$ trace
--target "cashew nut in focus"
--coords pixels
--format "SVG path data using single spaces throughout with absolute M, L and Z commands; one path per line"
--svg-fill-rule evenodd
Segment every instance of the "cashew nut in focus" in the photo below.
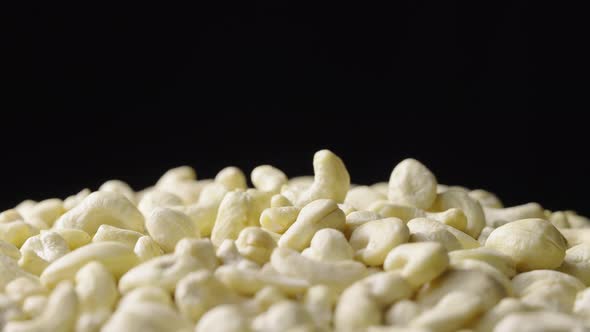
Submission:
M 550 211 L 535 202 L 505 207 L 499 197 L 486 190 L 439 184 L 433 172 L 415 159 L 402 160 L 385 180 L 371 185 L 353 184 L 343 161 L 330 150 L 319 150 L 313 157 L 314 176 L 287 177 L 280 169 L 264 164 L 249 171 L 253 188 L 249 188 L 245 172 L 235 166 L 223 168 L 213 179 L 197 179 L 195 169 L 186 165 L 168 170 L 154 185 L 137 191 L 121 180 L 108 180 L 94 192 L 87 188 L 68 197 L 25 201 L 0 213 L 0 331 L 87 332 L 210 332 L 435 332 L 590 331 L 590 219 L 569 210 Z

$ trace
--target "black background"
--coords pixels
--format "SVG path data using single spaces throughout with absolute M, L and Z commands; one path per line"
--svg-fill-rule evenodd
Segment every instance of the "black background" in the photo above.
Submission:
M 151 184 L 168 168 L 184 164 L 195 167 L 200 178 L 211 177 L 224 166 L 236 165 L 248 172 L 255 166 L 266 162 L 279 167 L 291 176 L 311 173 L 313 152 L 328 147 L 343 158 L 355 183 L 386 181 L 395 163 L 409 156 L 422 160 L 437 176 L 441 183 L 488 189 L 498 194 L 508 205 L 536 201 L 551 209 L 573 209 L 588 215 L 589 168 L 583 85 L 576 81 L 583 58 L 574 10 L 556 7 L 522 1 L 470 2 L 431 2 L 399 1 L 383 5 L 367 3 L 324 5 L 283 1 L 261 2 L 195 2 L 189 5 L 143 3 L 87 6 L 47 3 L 1 11 L 6 56 L 1 77 L 4 82 L 0 136 L 0 209 L 11 207 L 26 198 L 65 197 L 85 187 L 96 189 L 105 180 L 116 178 L 129 182 L 136 190 Z

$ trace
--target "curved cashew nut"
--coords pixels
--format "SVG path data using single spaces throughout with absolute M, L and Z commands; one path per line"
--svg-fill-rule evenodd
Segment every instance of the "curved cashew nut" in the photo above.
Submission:
M 262 191 L 270 192 L 274 193 L 278 193 L 282 187 L 282 186 L 286 184 L 288 180 L 286 175 L 279 169 L 269 165 L 262 165 L 257 167 L 252 171 L 250 176 L 253 184 L 256 188 Z
M 94 192 L 78 205 L 61 216 L 55 223 L 55 229 L 68 228 L 81 229 L 92 236 L 101 224 L 106 224 L 143 233 L 144 231 L 144 219 L 142 215 L 132 203 L 124 196 L 120 194 L 111 192 Z
M 338 207 L 335 201 L 328 199 L 321 199 L 312 202 L 303 207 L 296 220 L 281 237 L 278 242 L 279 247 L 291 248 L 300 251 L 308 247 L 315 232 L 323 228 L 334 228 L 339 230 L 343 230 L 345 225 L 345 215 Z
M 570 248 L 566 251 L 566 255 L 564 260 L 562 264 L 559 268 L 559 271 L 566 273 L 575 277 L 582 281 L 585 285 L 590 286 L 590 243 L 583 243 Z
M 211 240 L 217 247 L 226 239 L 236 240 L 241 230 L 249 226 L 254 226 L 258 224 L 258 218 L 255 219 L 251 218 L 252 201 L 250 196 L 247 192 L 234 191 L 226 194 L 219 207 L 219 211 L 211 235 Z
M 305 280 L 284 275 L 266 273 L 262 271 L 254 269 L 241 268 L 235 265 L 225 265 L 218 268 L 215 272 L 215 276 L 225 285 L 229 288 L 240 294 L 247 295 L 251 295 L 255 294 L 268 285 L 275 287 L 287 295 L 298 295 L 304 293 L 311 285 Z
M 318 284 L 323 284 L 337 288 L 342 288 L 347 286 L 353 282 L 362 278 L 367 274 L 367 269 L 361 262 L 349 261 L 323 262 L 307 258 L 296 251 L 291 249 L 279 247 L 272 252 L 271 259 L 271 264 L 273 268 L 281 274 L 305 280 L 313 285 Z
M 236 303 L 238 302 L 238 297 L 224 285 L 209 271 L 205 270 L 194 272 L 187 275 L 179 281 L 174 294 L 175 303 L 183 316 L 193 322 L 197 322 L 203 314 L 212 308 L 218 305 Z
M 426 286 L 420 289 L 417 294 L 416 299 L 417 303 L 424 307 L 431 307 L 440 302 L 440 300 L 448 294 L 455 291 L 471 293 L 473 297 L 480 297 L 485 311 L 497 304 L 501 299 L 511 295 L 511 289 L 507 289 L 504 284 L 496 279 L 490 271 L 484 271 L 476 269 L 469 270 L 459 269 L 449 269 L 448 271 L 432 281 Z
M 500 199 L 494 194 L 488 191 L 481 189 L 477 189 L 468 192 L 468 195 L 472 198 L 478 201 L 482 207 L 487 208 L 491 208 L 500 209 L 504 207 Z
M 140 237 L 145 236 L 141 233 L 104 224 L 100 226 L 95 234 L 92 239 L 92 242 L 97 242 L 112 241 L 122 243 L 134 248 Z
M 241 308 L 236 305 L 227 304 L 218 306 L 210 310 L 203 315 L 196 326 L 195 332 L 208 332 L 212 331 L 227 332 L 250 332 L 251 330 L 249 327 L 250 323 L 248 318 Z
M 54 286 L 59 282 L 63 280 L 73 280 L 76 273 L 79 269 L 88 263 L 95 260 L 103 264 L 114 277 L 118 278 L 131 268 L 139 263 L 139 259 L 129 246 L 116 242 L 100 242 L 89 244 L 65 255 L 61 257 L 48 266 L 43 272 L 40 277 L 42 284 L 50 288 Z
M 361 225 L 354 230 L 350 238 L 350 244 L 354 250 L 357 259 L 370 266 L 378 266 L 383 264 L 388 253 L 395 247 L 401 244 L 408 242 L 410 235 L 410 231 L 404 222 L 397 218 L 386 218 L 378 220 L 369 221 Z
M 458 331 L 462 327 L 464 327 L 476 319 L 477 316 L 485 310 L 481 299 L 470 293 L 453 291 L 444 296 L 434 307 L 427 310 L 411 321 L 409 327 L 421 327 L 431 329 L 435 331 L 446 332 Z
M 232 166 L 222 169 L 215 177 L 215 182 L 224 185 L 228 191 L 232 191 L 237 189 L 242 190 L 247 190 L 247 180 L 245 175 L 239 168 Z
M 261 227 L 265 229 L 276 233 L 283 234 L 296 220 L 301 210 L 300 208 L 292 206 L 283 206 L 279 207 L 272 207 L 265 209 L 262 213 L 260 217 L 260 223 Z
M 183 205 L 182 199 L 176 195 L 172 193 L 155 189 L 144 194 L 139 202 L 138 207 L 139 211 L 147 218 L 152 212 L 155 208 L 162 207 L 177 207 Z
M 454 190 L 450 190 L 442 193 L 438 194 L 436 200 L 433 205 L 432 208 L 437 211 L 445 211 L 452 208 L 457 208 L 463 211 L 463 212 L 467 218 L 467 225 L 464 232 L 474 238 L 478 237 L 482 230 L 486 225 L 486 219 L 481 205 L 464 192 Z
M 240 232 L 235 244 L 241 255 L 261 265 L 269 261 L 272 251 L 276 246 L 276 242 L 269 233 L 258 227 L 246 227 Z
M 256 317 L 253 321 L 252 324 L 254 330 L 262 332 L 286 331 L 292 328 L 313 326 L 313 318 L 301 304 L 295 301 L 285 300 L 273 305 L 265 312 Z
M 146 220 L 145 227 L 152 238 L 164 251 L 168 253 L 173 251 L 178 241 L 185 237 L 194 238 L 200 238 L 199 228 L 194 225 L 192 220 L 184 213 L 172 209 L 164 208 L 155 208 Z
M 113 192 L 121 194 L 126 197 L 129 201 L 134 202 L 136 201 L 135 193 L 133 189 L 125 182 L 120 180 L 109 180 L 104 183 L 99 187 L 98 191 L 105 192 Z
M 65 211 L 69 211 L 80 203 L 88 196 L 91 194 L 91 190 L 87 188 L 85 188 L 81 190 L 81 191 L 74 195 L 68 196 L 63 202 L 63 206 L 65 210 Z
M 108 322 L 101 328 L 101 332 L 114 331 L 141 332 L 143 331 L 162 332 L 172 331 L 185 332 L 191 331 L 192 324 L 175 310 L 169 306 L 164 305 L 157 303 L 143 302 L 132 305 L 120 306 L 110 318 Z
M 529 203 L 521 205 L 505 208 L 496 208 L 484 207 L 483 209 L 485 216 L 487 225 L 497 227 L 510 222 L 522 219 L 533 218 L 539 218 L 544 219 L 545 217 L 544 209 L 537 203 Z
M 552 311 L 557 311 L 569 313 L 572 312 L 577 293 L 585 289 L 585 285 L 578 279 L 567 274 L 561 272 L 550 270 L 536 270 L 519 274 L 513 278 L 512 283 L 515 294 L 519 297 L 523 303 L 537 308 L 541 308 Z
M 412 158 L 408 158 L 397 164 L 390 175 L 388 197 L 392 203 L 412 206 L 422 209 L 427 209 L 431 207 L 437 196 L 437 182 L 436 178 L 428 168 L 418 161 Z
M 133 250 L 141 262 L 143 262 L 158 256 L 161 256 L 164 252 L 156 242 L 149 236 L 142 236 L 137 240 Z
M 121 293 L 126 293 L 133 289 L 141 286 L 156 285 L 166 290 L 170 291 L 174 290 L 178 281 L 189 273 L 205 267 L 200 261 L 193 257 L 188 255 L 177 256 L 170 254 L 160 256 L 144 262 L 128 271 L 120 278 L 118 286 Z
M 446 225 L 430 219 L 424 218 L 416 218 L 409 221 L 407 224 L 409 230 L 411 242 L 437 242 L 443 245 L 447 251 L 451 251 L 461 249 L 463 248 L 459 241 L 449 230 Z
M 395 270 L 401 270 L 402 275 L 412 286 L 416 288 L 430 281 L 438 276 L 445 271 L 449 263 L 448 254 L 442 245 L 437 242 L 419 242 L 417 243 L 410 243 L 402 244 L 392 249 L 385 259 L 384 268 L 386 271 Z
M 4 255 L 13 259 L 17 260 L 20 258 L 21 254 L 18 248 L 11 243 L 1 240 L 0 241 L 0 255 Z
M 385 324 L 390 325 L 404 326 L 408 325 L 410 321 L 419 316 L 423 309 L 415 302 L 407 299 L 402 300 L 398 301 L 392 305 L 390 307 L 385 314 Z
M 314 154 L 313 162 L 314 174 L 314 182 L 305 190 L 295 195 L 297 200 L 289 199 L 297 204 L 294 205 L 302 207 L 313 201 L 320 199 L 330 199 L 340 203 L 344 202 L 350 186 L 350 176 L 342 160 L 332 152 L 328 150 L 320 150 Z
M 47 305 L 42 314 L 32 320 L 26 321 L 12 321 L 7 323 L 3 331 L 8 332 L 42 332 L 65 331 L 69 331 L 73 330 L 77 319 L 78 301 L 73 285 L 69 282 L 62 282 L 55 288 L 49 297 Z
M 383 320 L 383 308 L 398 300 L 409 298 L 413 292 L 412 286 L 397 272 L 379 272 L 356 282 L 345 290 L 340 297 L 339 301 L 334 312 L 334 325 L 337 331 L 358 331 L 373 325 L 380 325 Z
M 324 261 L 329 261 L 352 260 L 354 257 L 354 250 L 348 242 L 342 232 L 329 228 L 325 228 L 316 232 L 311 240 L 310 247 L 306 249 L 302 252 L 302 255 L 309 258 Z
M 538 269 L 551 269 L 559 267 L 563 261 L 567 247 L 567 242 L 560 232 L 550 223 L 542 219 L 523 219 L 508 223 L 495 229 L 488 237 L 484 246 L 495 249 L 512 258 L 515 262 L 518 271 L 528 271 Z
M 367 186 L 357 186 L 349 190 L 344 201 L 344 203 L 351 206 L 357 210 L 367 210 L 374 202 L 383 200 L 387 200 L 387 195 L 382 194 Z
M 38 229 L 21 220 L 18 220 L 7 223 L 0 223 L 0 240 L 10 243 L 17 247 L 21 247 L 26 240 L 30 237 L 39 233 Z
M 449 257 L 452 264 L 465 260 L 478 260 L 489 264 L 497 269 L 510 278 L 516 275 L 515 263 L 510 257 L 494 249 L 485 247 L 478 247 L 480 248 L 457 250 L 449 253 Z

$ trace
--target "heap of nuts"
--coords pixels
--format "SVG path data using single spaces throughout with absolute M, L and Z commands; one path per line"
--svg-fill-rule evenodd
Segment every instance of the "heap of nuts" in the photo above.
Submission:
M 429 169 L 414 159 L 403 160 L 393 169 L 389 181 L 366 186 L 352 185 L 344 162 L 329 150 L 320 150 L 313 158 L 314 176 L 288 178 L 280 169 L 267 165 L 256 167 L 249 176 L 254 188 L 248 188 L 246 175 L 236 167 L 225 168 L 213 179 L 197 180 L 194 169 L 185 165 L 168 171 L 153 186 L 137 192 L 120 180 L 107 181 L 95 192 L 86 189 L 63 200 L 55 198 L 37 202 L 28 200 L 0 214 L 0 330 L 7 332 L 94 331 L 297 332 L 357 331 L 386 332 L 590 331 L 590 220 L 571 211 L 548 212 L 535 202 L 506 208 L 492 192 L 439 184 Z

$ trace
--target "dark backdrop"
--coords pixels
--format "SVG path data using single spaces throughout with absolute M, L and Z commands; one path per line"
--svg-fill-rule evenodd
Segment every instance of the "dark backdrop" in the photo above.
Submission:
M 313 153 L 320 148 L 331 148 L 344 159 L 355 183 L 370 183 L 387 179 L 395 163 L 406 157 L 416 157 L 431 168 L 441 183 L 488 189 L 498 194 L 508 205 L 536 201 L 551 209 L 574 209 L 589 216 L 588 191 L 590 187 L 586 124 L 582 113 L 584 88 L 576 80 L 583 55 L 573 8 L 563 17 L 564 8 L 523 1 L 470 2 L 400 1 L 389 3 L 390 7 L 366 3 L 323 5 L 283 0 L 262 2 L 202 1 L 190 5 L 151 4 L 84 7 L 70 4 L 46 3 L 1 11 L 5 53 L 0 125 L 0 209 L 11 207 L 26 198 L 64 197 L 86 187 L 96 189 L 105 179 L 123 179 L 138 189 L 153 183 L 168 168 L 183 164 L 194 166 L 201 178 L 214 176 L 224 165 L 238 165 L 248 172 L 257 164 L 272 163 L 291 176 L 310 173 Z

